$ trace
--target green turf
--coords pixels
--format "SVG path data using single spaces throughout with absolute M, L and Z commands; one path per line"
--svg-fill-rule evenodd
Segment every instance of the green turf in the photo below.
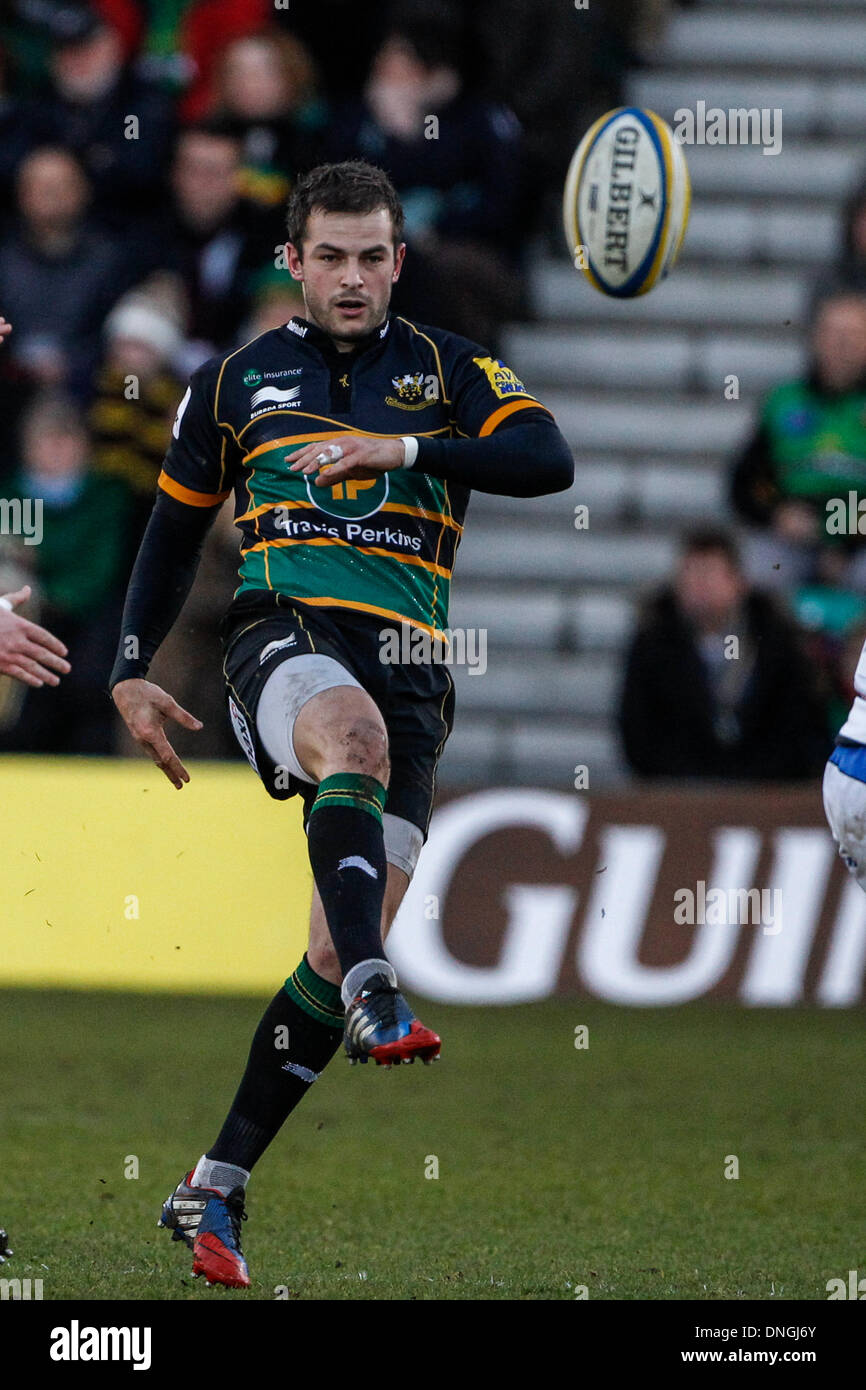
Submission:
M 349 1068 L 339 1055 L 264 1158 L 254 1176 L 245 1239 L 253 1283 L 245 1294 L 207 1288 L 189 1278 L 190 1255 L 156 1228 L 161 1200 L 215 1136 L 262 1006 L 247 1000 L 9 991 L 0 994 L 0 1225 L 8 1229 L 15 1256 L 3 1274 L 43 1279 L 44 1299 L 272 1299 L 281 1285 L 291 1298 L 571 1299 L 583 1284 L 592 1299 L 826 1299 L 826 1280 L 866 1266 L 863 1148 L 864 1078 L 861 1016 L 837 1011 L 754 1011 L 724 1007 L 626 1011 L 581 1000 L 483 1011 L 425 1004 L 419 1011 L 445 1038 L 439 1067 Z M 589 1025 L 589 1049 L 573 1047 L 577 1024 Z M 739 1180 L 723 1177 L 728 1154 L 739 1157 Z M 138 1180 L 123 1177 L 129 1155 L 139 1160 Z M 431 1155 L 439 1159 L 439 1180 L 424 1178 Z

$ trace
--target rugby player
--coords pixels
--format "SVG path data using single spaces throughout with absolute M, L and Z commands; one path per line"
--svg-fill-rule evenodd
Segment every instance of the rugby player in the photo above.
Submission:
M 401 664 L 381 661 L 382 631 L 407 624 L 432 644 L 445 639 L 451 572 L 471 489 L 525 498 L 568 488 L 573 478 L 573 457 L 553 419 L 509 369 L 476 343 L 388 312 L 405 253 L 402 208 L 386 174 L 361 160 L 317 167 L 297 183 L 288 208 L 287 266 L 304 291 L 304 315 L 195 371 L 179 407 L 152 514 L 131 576 L 111 685 L 113 698 L 131 733 L 178 790 L 190 779 L 163 730 L 168 719 L 195 730 L 201 723 L 146 677 L 149 662 L 186 600 L 206 530 L 232 490 L 240 536 L 239 586 L 222 628 L 228 714 L 247 758 L 273 798 L 301 795 L 314 888 L 307 953 L 270 1003 L 254 1036 L 245 1073 L 217 1139 L 166 1201 L 160 1222 L 193 1249 L 193 1272 L 225 1285 L 249 1285 L 240 1239 L 246 1183 L 253 1166 L 343 1041 L 349 1060 L 384 1064 L 436 1058 L 441 1039 L 412 1015 L 382 945 L 427 837 L 437 763 L 453 722 L 453 686 L 446 664 Z M 277 1029 L 290 1047 L 276 1048 Z

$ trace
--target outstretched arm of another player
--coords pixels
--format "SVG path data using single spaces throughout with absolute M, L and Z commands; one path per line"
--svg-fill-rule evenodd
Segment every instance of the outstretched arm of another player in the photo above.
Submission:
M 26 601 L 31 595 L 30 585 L 0 597 L 0 674 L 10 675 L 35 688 L 59 685 L 60 674 L 66 674 L 72 669 L 66 660 L 67 648 L 59 639 L 42 627 L 13 612 L 15 606 Z

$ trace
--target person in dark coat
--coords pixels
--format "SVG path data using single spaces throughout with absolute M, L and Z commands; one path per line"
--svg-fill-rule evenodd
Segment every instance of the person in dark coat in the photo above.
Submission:
M 628 651 L 619 722 L 628 764 L 639 776 L 761 781 L 808 779 L 821 769 L 831 744 L 825 697 L 818 687 L 799 630 L 771 596 L 747 585 L 734 544 L 724 532 L 707 529 L 687 537 L 673 582 L 650 599 Z

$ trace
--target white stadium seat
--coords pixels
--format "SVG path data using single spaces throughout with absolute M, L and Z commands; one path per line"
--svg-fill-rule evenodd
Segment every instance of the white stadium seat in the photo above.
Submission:
M 757 145 L 685 145 L 693 186 L 692 217 L 680 261 L 669 279 L 644 297 L 623 302 L 603 296 L 575 271 L 565 250 L 541 245 L 529 257 L 532 322 L 509 327 L 500 354 L 553 411 L 575 455 L 575 481 L 570 491 L 533 500 L 474 494 L 458 559 L 451 625 L 486 629 L 488 666 L 484 676 L 455 669 L 459 718 L 442 763 L 440 785 L 542 784 L 572 792 L 575 766 L 588 765 L 592 789 L 621 784 L 627 775 L 615 722 L 624 652 L 645 594 L 671 578 L 683 530 L 700 523 L 730 523 L 729 482 L 733 454 L 751 432 L 762 393 L 808 368 L 804 331 L 813 291 L 841 252 L 843 202 L 866 172 L 866 0 L 704 0 L 687 13 L 673 6 L 664 39 L 626 83 L 626 101 L 649 107 L 671 122 L 680 108 L 781 109 L 782 154 L 766 156 Z M 588 507 L 589 529 L 574 530 L 574 507 Z M 738 398 L 724 396 L 731 377 L 737 377 Z
M 863 43 L 863 17 L 844 13 L 823 15 L 804 13 L 788 15 L 781 11 L 752 13 L 746 8 L 733 21 L 724 8 L 686 14 L 675 11 L 668 25 L 657 56 L 660 61 L 668 63 L 731 65 L 788 67 L 797 71 L 866 68 L 866 47 Z
M 580 324 L 592 320 L 631 326 L 646 324 L 701 325 L 716 322 L 727 325 L 780 327 L 786 323 L 802 323 L 808 301 L 809 285 L 800 274 L 774 269 L 696 269 L 685 264 L 649 295 L 626 302 L 609 298 L 595 291 L 567 262 L 549 261 L 538 266 L 534 276 L 534 309 L 537 317 L 554 322 Z

